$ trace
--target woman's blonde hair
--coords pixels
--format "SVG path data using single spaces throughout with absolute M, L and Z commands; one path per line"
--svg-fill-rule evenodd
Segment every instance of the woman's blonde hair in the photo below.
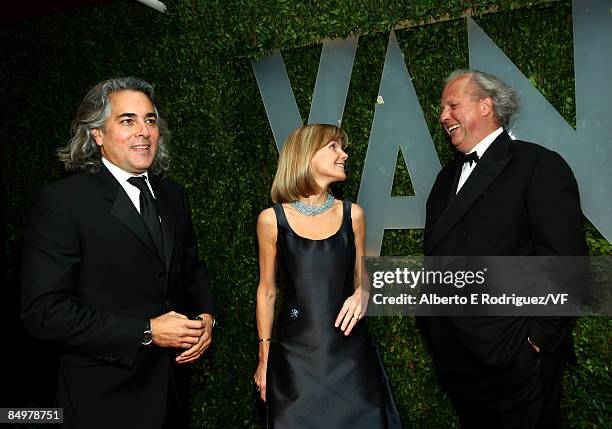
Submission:
M 311 161 L 316 151 L 333 140 L 340 142 L 343 148 L 348 144 L 348 137 L 342 129 L 334 125 L 324 124 L 309 124 L 294 129 L 285 141 L 280 153 L 276 174 L 271 189 L 271 198 L 274 203 L 286 203 L 295 201 L 302 197 L 307 197 L 319 192 L 311 168 Z

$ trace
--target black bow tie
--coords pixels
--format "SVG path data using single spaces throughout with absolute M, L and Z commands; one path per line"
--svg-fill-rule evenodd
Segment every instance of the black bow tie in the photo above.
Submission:
M 466 155 L 458 156 L 457 161 L 457 162 L 462 165 L 465 163 L 469 163 L 470 167 L 472 163 L 476 163 L 479 161 L 479 157 L 477 153 L 475 151 L 471 153 Z

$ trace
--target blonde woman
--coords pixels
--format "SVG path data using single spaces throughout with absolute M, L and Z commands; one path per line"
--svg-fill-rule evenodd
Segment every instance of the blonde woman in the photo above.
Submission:
M 362 208 L 348 201 L 336 200 L 328 190 L 333 182 L 345 180 L 346 152 L 347 137 L 344 131 L 334 125 L 312 124 L 296 128 L 286 140 L 280 154 L 278 166 L 270 195 L 275 205 L 262 211 L 257 222 L 260 278 L 257 293 L 257 323 L 259 339 L 259 364 L 254 376 L 257 387 L 268 408 L 268 427 L 277 429 L 286 428 L 400 428 L 401 424 L 376 347 L 369 337 L 364 319 L 369 293 L 361 288 L 359 271 L 365 245 L 365 222 Z M 274 321 L 277 274 L 281 293 L 277 317 Z

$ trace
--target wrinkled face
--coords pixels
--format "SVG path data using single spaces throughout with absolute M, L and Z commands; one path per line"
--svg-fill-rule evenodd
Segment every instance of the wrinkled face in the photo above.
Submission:
M 104 157 L 109 161 L 123 170 L 133 174 L 142 174 L 152 165 L 157 153 L 159 134 L 156 113 L 151 101 L 147 95 L 139 91 L 125 90 L 113 93 L 109 97 L 111 104 L 111 113 L 102 127 L 93 130 L 92 134 Z
M 348 157 L 347 153 L 343 150 L 342 145 L 339 141 L 333 140 L 316 151 L 311 161 L 311 165 L 315 178 L 318 183 L 324 181 L 328 183 L 338 181 L 342 181 L 346 179 L 345 168 L 345 164 Z
M 470 75 L 465 75 L 457 78 L 448 83 L 444 89 L 441 98 L 441 104 L 440 121 L 451 140 L 452 145 L 461 153 L 467 153 L 485 137 L 497 128 L 496 124 L 492 122 L 494 116 L 492 108 L 492 101 L 489 97 L 478 99 L 470 92 Z

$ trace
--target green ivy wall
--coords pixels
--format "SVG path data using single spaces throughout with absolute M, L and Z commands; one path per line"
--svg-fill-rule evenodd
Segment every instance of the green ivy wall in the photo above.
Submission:
M 303 120 L 307 118 L 317 70 L 322 38 L 361 34 L 342 123 L 349 135 L 349 179 L 336 190 L 346 198 L 356 201 L 390 29 L 402 21 L 434 18 L 438 22 L 399 30 L 397 36 L 441 161 L 446 163 L 452 154 L 436 120 L 442 79 L 453 69 L 468 66 L 467 33 L 463 12 L 472 7 L 477 22 L 571 125 L 575 123 L 571 1 L 438 1 L 344 0 L 329 1 L 249 0 L 167 0 L 168 12 L 162 15 L 133 1 L 126 0 L 0 27 L 1 86 L 2 174 L 5 263 L 9 322 L 16 326 L 18 253 L 23 217 L 32 190 L 64 174 L 54 151 L 68 140 L 71 119 L 88 87 L 111 76 L 133 75 L 145 78 L 155 86 L 174 135 L 172 177 L 185 186 L 190 197 L 202 259 L 207 261 L 214 283 L 219 323 L 211 352 L 193 368 L 192 411 L 194 427 L 221 428 L 263 428 L 264 422 L 251 377 L 258 361 L 254 313 L 257 266 L 255 223 L 258 212 L 269 205 L 269 190 L 275 170 L 277 152 L 249 61 L 280 46 Z M 457 422 L 443 392 L 437 387 L 430 362 L 412 318 L 380 318 L 369 322 L 380 347 L 406 428 L 457 428 Z M 566 372 L 563 408 L 571 428 L 607 428 L 612 420 L 612 383 L 610 375 L 610 318 L 579 318 L 574 331 L 580 366 Z M 393 230 L 384 233 L 383 255 L 422 254 L 422 230 Z M 393 188 L 394 195 L 411 195 L 410 178 L 400 157 Z M 612 248 L 587 221 L 587 237 L 593 254 L 612 254 Z M 27 342 L 17 328 L 11 340 L 18 344 Z

